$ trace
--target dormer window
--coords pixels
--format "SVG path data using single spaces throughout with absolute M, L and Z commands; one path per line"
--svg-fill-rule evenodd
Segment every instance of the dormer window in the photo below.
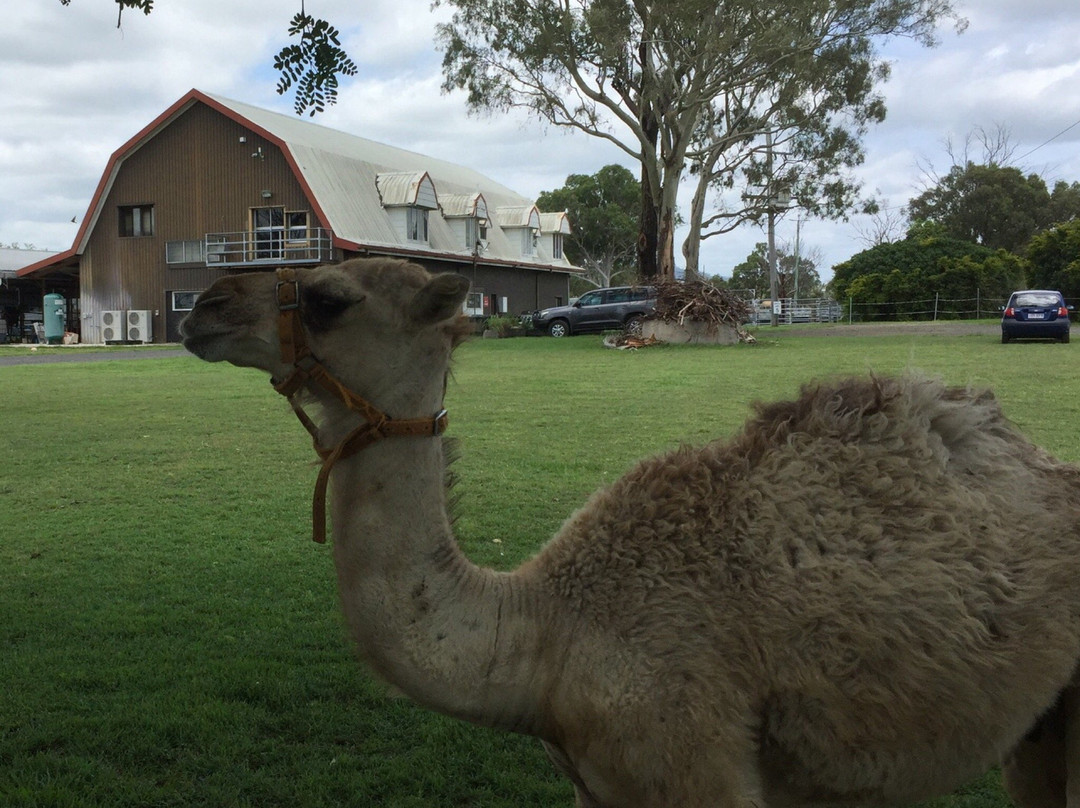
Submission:
M 565 237 L 571 233 L 569 221 L 565 212 L 540 213 L 540 223 L 542 238 L 550 249 L 552 260 L 564 260 L 563 246 Z
M 487 250 L 488 236 L 488 211 L 486 201 L 480 193 L 462 194 L 444 195 L 440 200 L 443 216 L 459 239 L 460 246 L 472 254 L 478 254 Z
M 376 184 L 382 204 L 401 240 L 408 243 L 429 244 L 429 212 L 438 208 L 438 200 L 433 182 L 427 172 L 395 172 L 376 175 Z
M 540 213 L 534 204 L 520 207 L 501 207 L 497 209 L 496 216 L 498 223 L 509 239 L 517 239 L 520 246 L 520 254 L 524 257 L 532 258 L 537 255 L 541 226 Z

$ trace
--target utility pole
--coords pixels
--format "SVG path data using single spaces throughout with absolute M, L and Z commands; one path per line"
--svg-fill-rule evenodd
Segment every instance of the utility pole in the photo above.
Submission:
M 794 280 L 794 297 L 797 302 L 799 295 L 799 273 L 800 251 L 800 239 L 801 217 L 796 215 L 796 230 L 794 250 L 794 264 L 793 268 Z

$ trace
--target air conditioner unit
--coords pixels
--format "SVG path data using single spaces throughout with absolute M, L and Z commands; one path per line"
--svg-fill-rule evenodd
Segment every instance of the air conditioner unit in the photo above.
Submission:
M 151 316 L 152 312 L 147 310 L 130 310 L 127 312 L 126 325 L 126 340 L 129 342 L 137 342 L 148 343 L 152 341 L 152 325 Z
M 102 341 L 106 343 L 113 342 L 121 342 L 126 339 L 125 328 L 125 311 L 107 310 L 101 312 L 101 331 Z

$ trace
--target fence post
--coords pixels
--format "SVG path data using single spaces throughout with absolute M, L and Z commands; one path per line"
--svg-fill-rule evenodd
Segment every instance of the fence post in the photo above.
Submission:
M 980 319 L 981 315 L 981 289 L 977 287 L 976 306 L 976 319 Z
M 934 310 L 934 314 L 933 319 L 936 323 L 938 311 L 938 300 L 939 294 L 935 291 Z
M 853 299 L 850 295 L 849 297 L 849 325 L 853 324 L 852 323 Z

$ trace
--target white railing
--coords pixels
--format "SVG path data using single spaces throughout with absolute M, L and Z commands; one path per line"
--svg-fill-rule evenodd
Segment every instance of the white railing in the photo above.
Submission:
M 308 228 L 302 234 L 281 227 L 269 230 L 216 233 L 208 233 L 205 237 L 205 258 L 207 266 L 239 266 L 308 263 L 320 263 L 330 261 L 333 256 L 332 232 L 323 228 Z

